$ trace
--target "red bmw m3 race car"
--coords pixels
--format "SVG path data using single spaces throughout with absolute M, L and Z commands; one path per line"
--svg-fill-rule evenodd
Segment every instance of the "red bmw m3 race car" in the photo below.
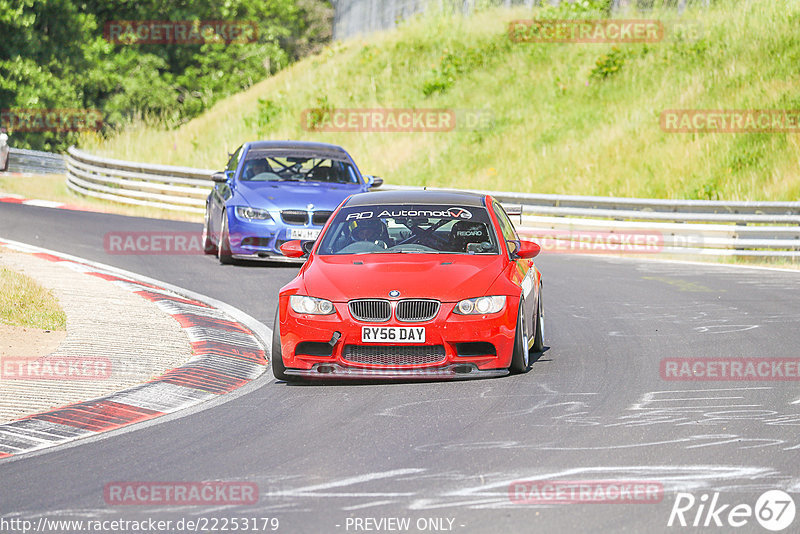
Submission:
M 473 378 L 526 372 L 531 366 L 530 352 L 542 352 L 544 319 L 541 294 L 541 275 L 532 260 L 541 250 L 536 243 L 520 240 L 506 211 L 492 196 L 446 191 L 388 191 L 357 194 L 346 199 L 332 215 L 310 252 L 297 277 L 281 289 L 273 333 L 272 366 L 275 377 L 284 380 L 311 378 Z M 289 241 L 280 248 L 286 256 L 301 257 L 307 253 L 300 241 Z

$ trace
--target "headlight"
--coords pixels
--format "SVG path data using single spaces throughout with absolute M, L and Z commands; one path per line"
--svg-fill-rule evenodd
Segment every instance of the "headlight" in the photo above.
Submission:
M 236 206 L 236 215 L 240 218 L 252 220 L 272 220 L 272 218 L 268 211 L 266 210 L 244 206 Z
M 334 313 L 334 306 L 330 301 L 323 299 L 299 295 L 292 295 L 290 298 L 290 307 L 297 313 L 303 314 L 326 315 Z
M 458 314 L 467 315 L 479 315 L 496 313 L 502 310 L 505 306 L 506 300 L 506 296 L 487 296 L 462 300 L 456 306 L 454 312 Z

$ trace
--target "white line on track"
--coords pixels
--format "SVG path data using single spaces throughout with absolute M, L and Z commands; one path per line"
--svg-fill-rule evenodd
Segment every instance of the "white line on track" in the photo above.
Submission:
M 24 205 L 28 205 L 40 207 L 55 208 L 59 208 L 65 205 L 61 202 L 45 200 L 33 200 L 27 200 L 23 202 Z
M 405 468 L 382 472 L 369 473 L 361 475 L 327 483 L 297 488 L 279 493 L 283 495 L 289 495 L 306 494 L 320 490 L 349 486 L 365 482 L 410 474 L 425 472 L 427 469 L 419 468 Z M 409 495 L 405 493 L 390 494 L 392 493 L 376 493 L 375 496 L 390 496 Z M 343 494 L 333 494 L 332 496 L 345 495 Z M 373 493 L 368 493 L 365 495 L 373 495 Z
M 353 511 L 367 508 L 372 507 L 385 505 L 394 503 L 396 501 L 388 500 L 382 500 L 380 501 L 376 501 L 357 505 L 344 507 L 341 509 L 344 511 Z

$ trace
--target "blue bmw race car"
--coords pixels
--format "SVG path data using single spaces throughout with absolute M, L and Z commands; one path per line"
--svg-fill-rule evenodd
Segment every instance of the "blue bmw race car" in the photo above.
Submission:
M 214 187 L 207 199 L 203 237 L 204 249 L 207 254 L 216 254 L 222 264 L 226 264 L 238 259 L 286 260 L 279 249 L 280 245 L 293 239 L 312 243 L 335 208 L 347 197 L 379 186 L 383 182 L 380 178 L 362 175 L 351 157 L 343 148 L 331 144 L 291 141 L 259 141 L 244 144 L 233 153 L 224 171 L 213 175 Z

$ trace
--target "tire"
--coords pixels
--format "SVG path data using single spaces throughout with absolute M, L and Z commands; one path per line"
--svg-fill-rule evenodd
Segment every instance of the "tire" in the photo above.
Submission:
M 228 225 L 227 212 L 223 210 L 221 228 L 218 243 L 217 254 L 219 261 L 222 265 L 232 264 L 233 260 L 230 246 Z
M 277 380 L 289 381 L 289 377 L 285 373 L 285 368 L 282 356 L 282 350 L 280 340 L 280 333 L 279 329 L 280 325 L 279 320 L 279 309 L 276 309 L 274 325 L 273 326 L 273 334 L 271 356 L 272 357 L 271 364 L 273 374 Z
M 531 348 L 532 351 L 539 353 L 544 351 L 544 343 L 543 339 L 544 333 L 544 317 L 542 299 L 542 287 L 540 283 L 539 290 L 539 294 L 535 326 L 536 330 L 534 337 L 534 342 Z
M 204 254 L 211 255 L 217 253 L 217 247 L 212 241 L 209 234 L 209 217 L 208 208 L 207 206 L 204 220 L 204 224 L 202 238 L 203 248 Z
M 514 345 L 512 356 L 511 364 L 509 368 L 510 372 L 516 374 L 526 373 L 530 368 L 530 358 L 527 343 L 527 334 L 525 331 L 525 324 L 523 315 L 524 307 L 521 299 L 518 313 Z

